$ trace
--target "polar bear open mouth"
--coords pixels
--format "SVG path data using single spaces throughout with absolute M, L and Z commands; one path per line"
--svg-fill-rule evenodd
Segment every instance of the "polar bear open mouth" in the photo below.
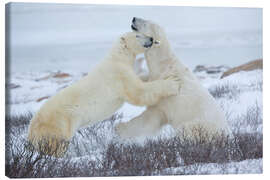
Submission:
M 131 26 L 132 30 L 137 31 L 138 31 L 138 30 L 133 23 Z
M 153 44 L 153 38 L 148 36 L 143 35 L 145 34 L 138 33 L 136 36 L 136 38 L 142 46 L 146 48 L 150 48 Z

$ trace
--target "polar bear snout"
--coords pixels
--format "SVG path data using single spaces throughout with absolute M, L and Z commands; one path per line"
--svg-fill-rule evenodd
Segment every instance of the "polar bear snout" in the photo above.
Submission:
M 142 27 L 145 26 L 145 21 L 142 19 L 135 17 L 133 17 L 131 26 L 132 30 L 137 31 L 135 32 L 139 32 L 142 31 Z
M 153 38 L 151 37 L 147 37 L 144 44 L 142 45 L 146 48 L 148 48 L 152 46 L 153 44 Z
M 142 34 L 138 34 L 137 33 L 136 38 L 141 45 L 142 46 L 146 48 L 150 48 L 153 44 L 153 38 L 151 37 L 146 36 Z
M 135 26 L 136 24 L 137 23 L 143 23 L 147 22 L 143 19 L 137 17 L 133 17 L 132 22 Z
M 132 22 L 133 23 L 135 23 L 136 19 L 136 17 L 133 17 Z
M 133 17 L 131 27 L 132 30 L 137 31 L 138 31 L 137 27 L 136 26 L 136 19 L 137 18 Z

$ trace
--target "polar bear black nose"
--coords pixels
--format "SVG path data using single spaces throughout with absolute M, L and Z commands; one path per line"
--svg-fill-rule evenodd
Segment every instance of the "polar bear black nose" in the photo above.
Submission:
M 137 20 L 135 19 L 137 18 L 133 17 L 132 22 L 133 23 Z

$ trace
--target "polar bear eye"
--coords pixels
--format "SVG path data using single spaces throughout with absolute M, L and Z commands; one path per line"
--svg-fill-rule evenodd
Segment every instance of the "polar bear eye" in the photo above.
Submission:
M 160 41 L 154 41 L 154 44 L 160 44 Z

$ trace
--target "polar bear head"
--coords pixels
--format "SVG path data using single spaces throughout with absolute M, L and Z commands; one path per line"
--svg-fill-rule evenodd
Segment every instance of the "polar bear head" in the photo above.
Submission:
M 161 43 L 167 41 L 165 32 L 164 31 L 160 26 L 150 21 L 135 17 L 132 20 L 132 22 L 131 27 L 133 31 L 137 33 L 136 38 L 137 36 L 137 40 L 141 43 L 141 45 L 147 48 L 153 47 L 157 47 L 163 44 Z M 148 37 L 148 39 L 150 38 L 152 42 L 152 44 L 145 44 L 145 42 Z
M 119 46 L 125 50 L 123 51 L 129 52 L 127 53 L 132 53 L 133 55 L 137 55 L 141 53 L 144 53 L 146 48 L 147 48 L 151 46 L 153 42 L 153 38 L 151 37 L 147 37 L 145 36 L 144 38 L 138 39 L 140 35 L 136 34 L 138 33 L 130 32 L 128 32 L 124 34 L 120 37 L 120 42 L 121 46 Z M 140 45 L 142 44 L 146 45 L 144 46 Z

